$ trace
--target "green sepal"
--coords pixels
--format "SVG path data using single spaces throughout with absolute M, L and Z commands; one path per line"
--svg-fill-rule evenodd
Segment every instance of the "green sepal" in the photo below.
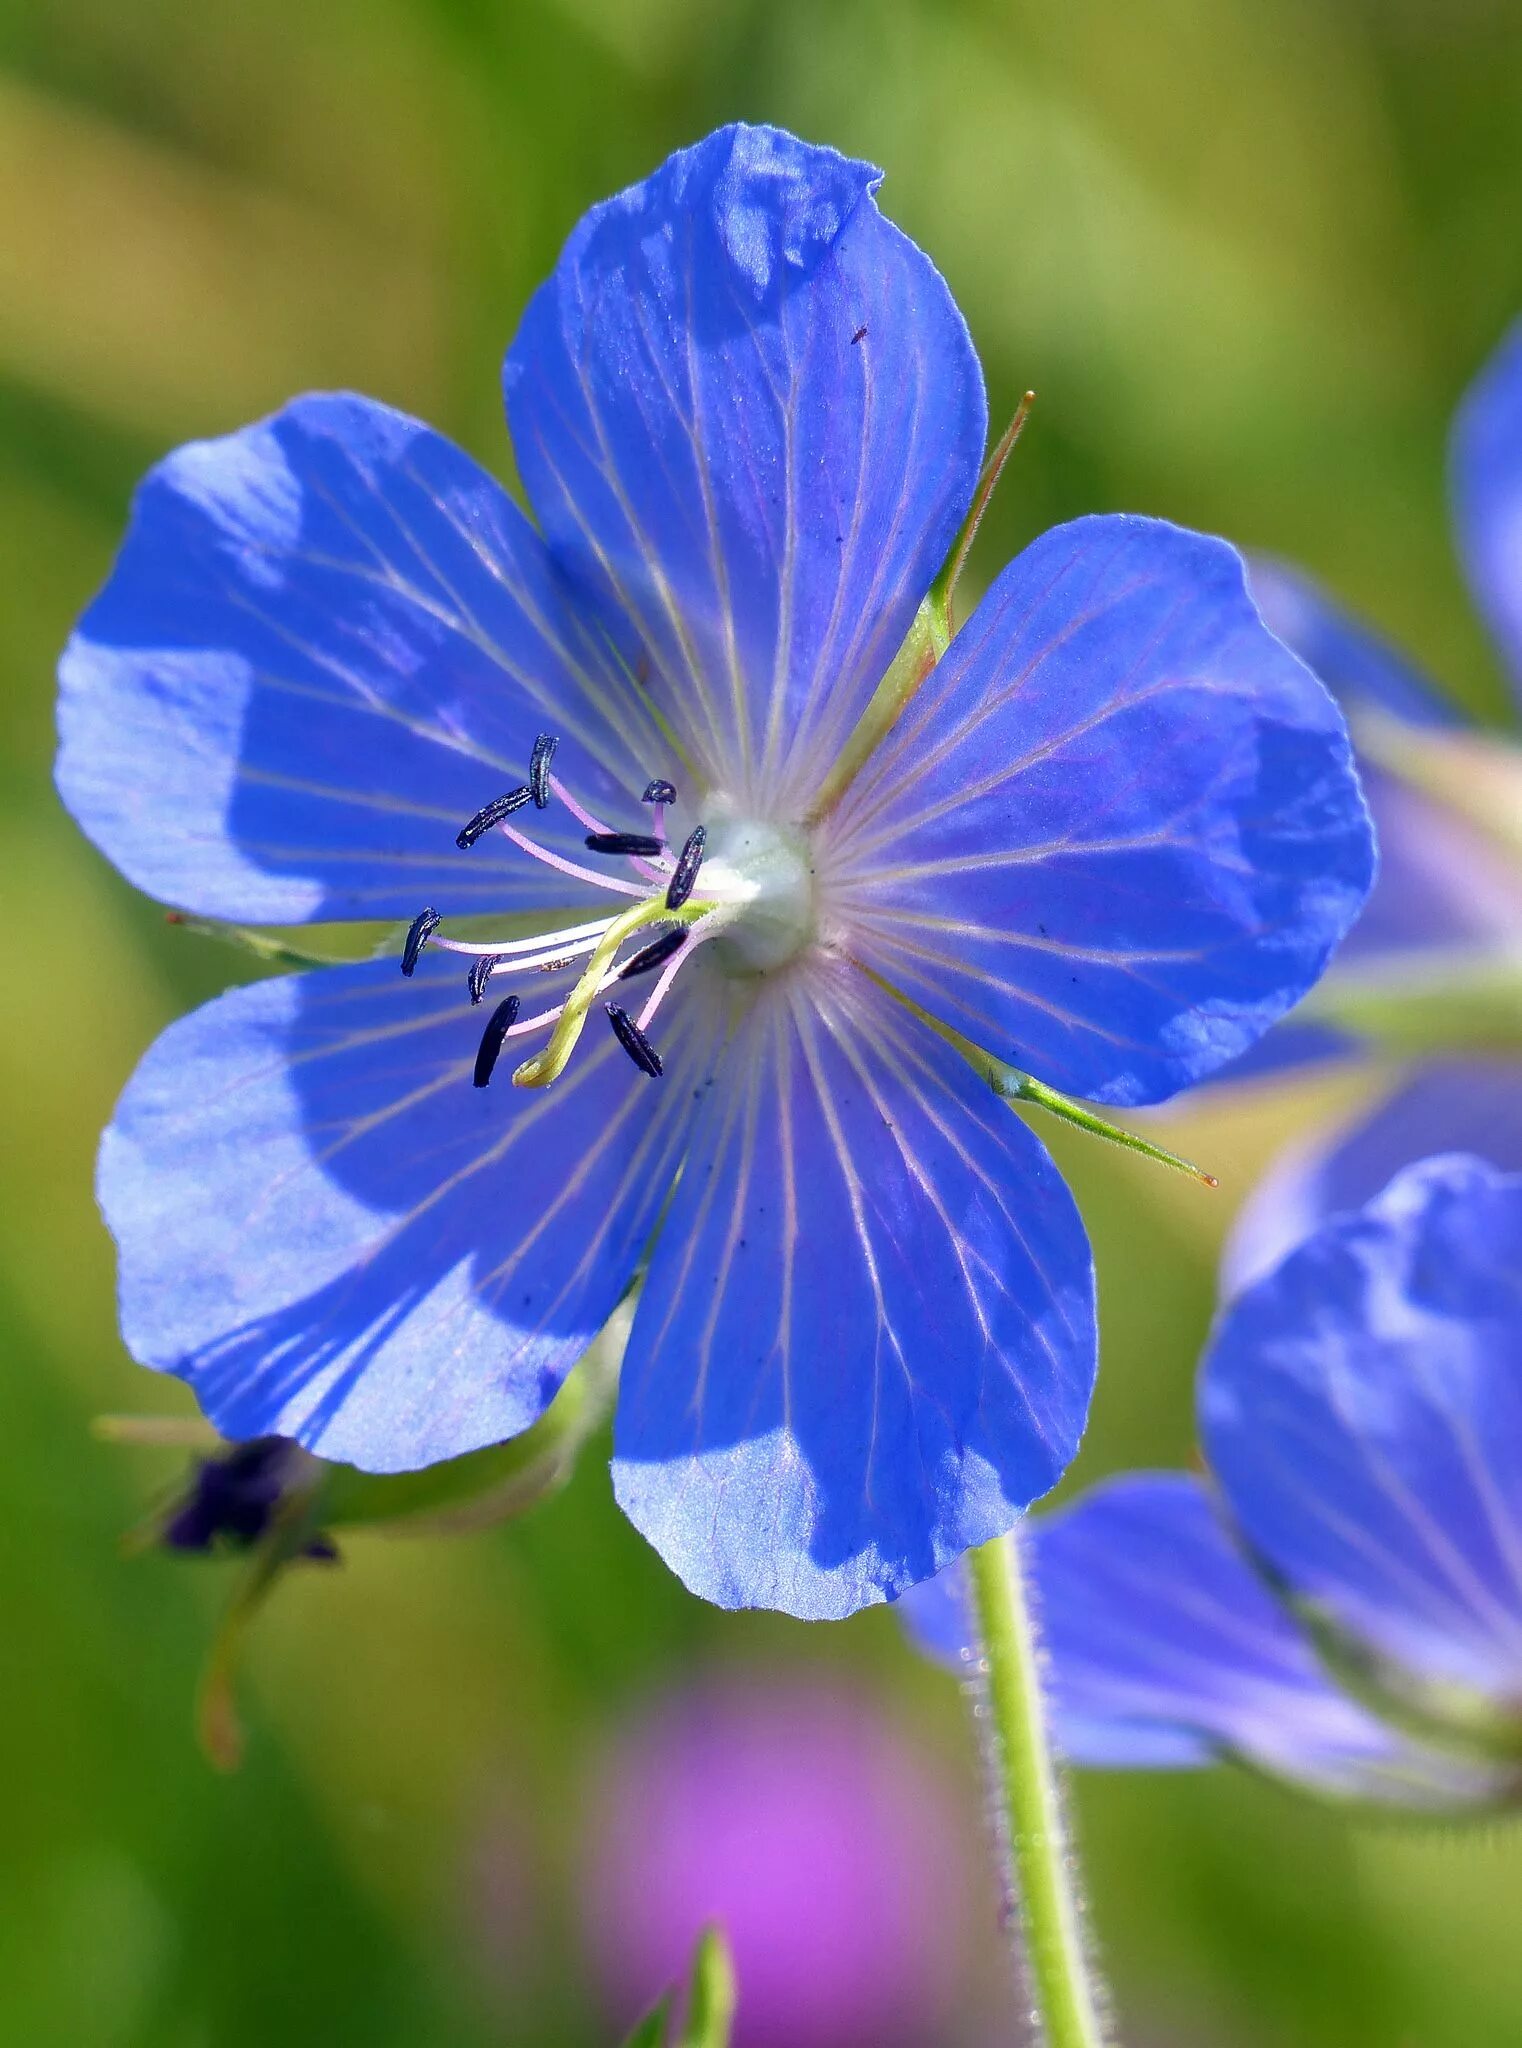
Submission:
M 1522 1053 L 1522 953 L 1473 948 L 1417 949 L 1390 965 L 1337 969 L 1308 994 L 1295 1014 L 1297 1020 L 1332 1025 L 1391 1055 L 1409 1057 L 1439 1052 Z
M 1149 1139 L 1110 1122 L 1090 1106 L 1065 1095 L 984 1050 L 930 1012 L 873 969 L 862 968 L 869 978 L 955 1050 L 987 1083 L 1000 1099 L 1010 1104 L 1033 1106 L 1095 1136 L 1187 1175 L 1213 1189 L 1219 1185 L 1214 1176 Z
M 1478 1690 L 1411 1670 L 1344 1628 L 1319 1605 L 1281 1590 L 1310 1636 L 1320 1657 L 1339 1684 L 1373 1714 L 1408 1737 L 1464 1764 L 1492 1770 L 1496 1776 L 1490 1806 L 1513 1806 L 1522 1801 L 1522 1702 L 1513 1711 Z
M 1008 1102 L 1029 1104 L 1103 1140 L 1189 1176 L 1212 1189 L 1218 1186 L 1217 1178 L 1181 1156 L 1139 1134 L 1110 1122 L 1089 1106 L 1072 1099 L 1023 1072 L 984 1053 L 973 1063 L 983 1070 L 995 1093 Z
M 515 1438 L 414 1472 L 376 1475 L 346 1465 L 326 1464 L 320 1499 L 323 1530 L 385 1526 L 400 1534 L 459 1533 L 518 1515 L 556 1491 L 570 1477 L 580 1450 L 611 1410 L 617 1382 L 616 1347 L 606 1337 L 598 1341 L 573 1370 L 547 1410 L 534 1425 Z

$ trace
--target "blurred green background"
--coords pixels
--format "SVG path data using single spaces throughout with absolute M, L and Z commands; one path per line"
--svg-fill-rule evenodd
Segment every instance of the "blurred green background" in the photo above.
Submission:
M 174 442 L 241 424 L 302 387 L 355 386 L 424 416 L 510 475 L 496 367 L 520 309 L 580 211 L 726 117 L 770 118 L 886 166 L 885 205 L 942 265 L 982 348 L 996 421 L 1033 384 L 1039 406 L 980 543 L 980 574 L 1053 519 L 1110 507 L 1156 512 L 1306 561 L 1397 634 L 1482 713 L 1503 701 L 1449 553 L 1441 471 L 1451 405 L 1522 300 L 1522 8 L 1495 0 L 832 0 L 262 0 L 0 0 L 0 823 L 9 953 L 0 988 L 0 1586 L 5 1823 L 0 1835 L 0 2040 L 41 2048 L 575 2044 L 608 2039 L 581 1961 L 574 1845 L 587 1769 L 631 1702 L 691 1671 L 797 1663 L 846 1672 L 970 1788 L 972 1767 L 955 1687 L 917 1662 L 881 1613 L 835 1629 L 700 1609 L 613 1512 L 600 1447 L 567 1493 L 520 1525 L 446 1543 L 353 1542 L 344 1570 L 293 1577 L 255 1634 L 245 1688 L 251 1752 L 236 1777 L 214 1775 L 193 1747 L 189 1707 L 221 1570 L 120 1558 L 116 1540 L 173 1463 L 90 1440 L 100 1409 L 183 1410 L 180 1396 L 129 1364 L 114 1333 L 111 1256 L 89 1194 L 96 1131 L 153 1032 L 239 971 L 231 956 L 164 925 L 71 830 L 50 793 L 52 664 L 73 617 L 105 574 L 136 474 Z M 1131 2041 L 1240 2048 L 1465 2048 L 1522 2040 L 1522 1838 L 1346 1820 L 1225 1769 L 1195 1778 L 1087 1778 L 1075 1790 L 1097 1933 Z M 1189 1454 L 1190 1383 L 1221 1229 L 1278 1137 L 1329 1099 L 1301 1086 L 1189 1112 L 1186 1140 L 1223 1178 L 1221 1197 L 1064 1145 L 1095 1233 L 1107 1319 L 1100 1394 L 1078 1477 Z M 992 1908 L 982 1909 L 957 2043 L 1004 2039 Z

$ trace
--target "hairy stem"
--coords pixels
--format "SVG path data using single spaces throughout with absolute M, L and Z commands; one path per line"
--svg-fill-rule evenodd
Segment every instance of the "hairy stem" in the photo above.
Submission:
M 966 1565 L 986 1688 L 978 1716 L 986 1763 L 997 1806 L 1007 1910 L 1021 1931 L 1036 2037 L 1047 2048 L 1104 2048 L 1103 1995 L 1087 1949 L 1075 1858 L 1067 1836 L 1060 1778 L 1050 1750 L 1041 1677 L 1038 1629 L 1021 1554 L 1022 1533 L 1018 1529 L 968 1554 Z

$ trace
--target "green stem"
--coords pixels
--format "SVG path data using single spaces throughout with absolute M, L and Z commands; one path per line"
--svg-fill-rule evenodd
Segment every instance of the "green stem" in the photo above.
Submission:
M 991 1783 L 997 1799 L 1009 1906 L 1022 1930 L 1034 2019 L 1046 2048 L 1101 2048 L 1106 2038 L 1102 2017 L 1102 1992 L 1087 1951 L 1075 1859 L 1067 1838 L 1060 1778 L 1050 1749 L 1041 1681 L 1039 1636 L 1017 1530 L 967 1554 L 967 1571 L 988 1689 L 980 1717 Z

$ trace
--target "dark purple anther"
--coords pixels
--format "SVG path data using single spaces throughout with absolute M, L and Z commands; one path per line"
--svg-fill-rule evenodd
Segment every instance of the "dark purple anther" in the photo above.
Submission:
M 699 824 L 688 836 L 681 849 L 666 894 L 667 908 L 674 910 L 680 908 L 691 896 L 704 855 L 706 843 L 706 827 Z
M 619 970 L 618 979 L 627 980 L 649 973 L 673 957 L 685 943 L 688 935 L 686 928 L 679 928 L 665 933 L 630 957 Z
M 529 784 L 523 784 L 495 799 L 476 813 L 456 835 L 456 844 L 462 850 L 467 850 L 487 832 L 533 800 L 534 792 Z
M 474 1007 L 483 1001 L 488 981 L 493 970 L 507 955 L 491 954 L 481 956 L 474 960 L 469 970 L 467 980 L 471 1003 Z
M 516 1019 L 520 1008 L 520 999 L 515 995 L 510 995 L 497 1006 L 488 1022 L 479 1045 L 474 1068 L 473 1085 L 478 1089 L 488 1085 L 508 1031 Z
M 441 914 L 431 907 L 420 912 L 409 928 L 404 945 L 401 963 L 402 974 L 410 978 L 414 973 L 421 951 L 442 921 Z
M 615 1035 L 630 1058 L 646 1075 L 653 1078 L 662 1076 L 663 1066 L 659 1054 L 627 1012 L 616 1004 L 608 1003 L 605 1008 Z
M 664 851 L 663 841 L 651 835 L 625 832 L 609 831 L 587 833 L 584 843 L 588 850 L 602 854 L 655 858 Z
M 529 788 L 534 804 L 541 809 L 547 808 L 550 798 L 549 770 L 558 742 L 558 736 L 540 733 L 534 741 L 529 770 Z

